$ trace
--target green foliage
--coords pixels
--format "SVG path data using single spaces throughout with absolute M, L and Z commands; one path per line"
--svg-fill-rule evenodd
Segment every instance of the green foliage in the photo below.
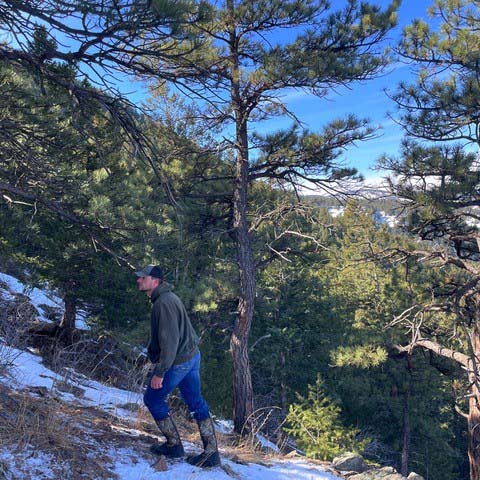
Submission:
M 405 229 L 416 235 L 420 241 L 412 248 L 403 251 L 409 260 L 409 273 L 424 279 L 410 295 L 401 319 L 404 328 L 415 332 L 410 343 L 415 346 L 417 338 L 429 339 L 438 347 L 432 351 L 442 356 L 446 346 L 459 353 L 470 355 L 474 362 L 478 354 L 473 350 L 478 343 L 478 262 L 480 258 L 478 244 L 478 185 L 479 179 L 478 156 L 472 145 L 477 149 L 480 142 L 478 126 L 478 97 L 480 90 L 478 71 L 480 37 L 476 26 L 480 18 L 479 3 L 462 0 L 436 0 L 428 12 L 434 21 L 416 21 L 405 29 L 399 50 L 416 67 L 417 79 L 413 84 L 400 83 L 395 96 L 406 135 L 399 158 L 384 158 L 380 165 L 393 171 L 396 180 L 391 182 L 391 190 L 406 207 Z M 445 458 L 451 458 L 449 478 L 467 478 L 461 452 L 450 440 L 451 450 L 445 450 L 445 457 L 437 459 L 440 464 L 445 464 Z M 445 438 L 453 434 L 465 453 L 467 432 L 458 433 L 459 419 L 452 418 L 437 425 L 432 435 Z M 440 416 L 454 409 L 454 402 L 448 407 L 438 407 L 446 393 L 441 376 L 432 374 L 432 389 L 427 393 Z M 458 385 L 461 372 L 443 368 L 440 361 L 431 362 L 442 375 L 449 375 L 452 385 Z M 432 465 L 431 460 L 435 454 L 424 456 L 425 464 Z M 447 479 L 447 474 L 435 469 L 434 475 Z M 468 388 L 464 385 L 459 397 L 466 396 Z M 423 380 L 415 384 L 415 388 L 422 388 Z M 416 261 L 424 262 L 423 272 Z M 429 444 L 430 438 L 425 437 L 425 445 Z M 421 368 L 424 375 L 429 370 Z M 426 420 L 416 419 L 418 424 Z M 471 466 L 477 471 L 479 465 Z
M 414 244 L 406 236 L 375 222 L 371 208 L 350 201 L 343 215 L 332 218 L 322 209 L 309 210 L 302 223 L 297 211 L 294 219 L 286 215 L 282 218 L 291 229 L 301 231 L 306 236 L 275 239 L 274 229 L 266 224 L 260 233 L 276 250 L 287 256 L 288 261 L 279 259 L 268 264 L 258 278 L 257 316 L 252 331 L 252 370 L 258 406 L 281 405 L 286 415 L 290 404 L 298 404 L 295 391 L 307 397 L 307 385 L 314 384 L 317 373 L 322 376 L 324 389 L 341 409 L 338 418 L 345 425 L 355 425 L 375 440 L 364 451 L 370 460 L 400 467 L 406 403 L 410 405 L 409 418 L 412 425 L 411 458 L 420 459 L 413 470 L 423 472 L 427 470 L 441 480 L 442 472 L 453 472 L 450 478 L 454 478 L 461 462 L 464 439 L 455 431 L 457 424 L 451 403 L 449 379 L 439 379 L 434 367 L 419 353 L 413 362 L 415 369 L 411 377 L 404 358 L 392 346 L 407 343 L 408 338 L 402 328 L 385 329 L 385 323 L 404 310 L 412 298 L 423 299 L 424 286 L 437 282 L 435 271 L 415 262 L 404 265 L 387 249 L 411 251 Z M 434 451 L 430 450 L 432 443 L 438 441 L 439 447 Z M 277 222 L 275 229 L 282 231 L 283 224 Z
M 56 51 L 57 47 L 57 42 L 52 37 L 48 35 L 47 29 L 43 26 L 38 26 L 34 31 L 30 45 L 30 53 L 41 60 L 49 56 L 52 52 Z
M 360 345 L 362 346 L 348 347 L 339 347 L 333 352 L 332 357 L 333 364 L 338 367 L 347 366 L 354 366 L 358 368 L 366 368 L 379 366 L 387 361 L 388 353 L 384 347 L 375 345 Z
M 436 0 L 429 14 L 435 21 L 427 23 L 421 20 L 416 21 L 406 28 L 400 46 L 400 52 L 413 62 L 418 72 L 418 81 L 412 85 L 401 83 L 395 98 L 402 107 L 403 124 L 407 129 L 409 135 L 431 141 L 462 140 L 477 142 L 478 133 L 475 126 L 478 122 L 478 110 L 475 104 L 480 92 L 480 86 L 477 73 L 480 56 L 480 40 L 476 26 L 480 18 L 480 8 L 478 3 L 465 0 L 454 1 L 446 0 Z
M 364 369 L 344 367 L 331 378 L 329 383 L 341 400 L 342 415 L 343 421 L 347 424 L 355 422 L 362 430 L 366 430 L 373 441 L 366 448 L 364 453 L 366 457 L 373 461 L 390 465 L 400 468 L 403 445 L 403 434 L 406 428 L 405 421 L 409 422 L 410 446 L 410 469 L 422 475 L 437 479 L 449 478 L 469 478 L 460 474 L 465 459 L 466 435 L 461 431 L 464 420 L 454 412 L 451 395 L 451 380 L 448 376 L 440 375 L 430 357 L 419 351 L 415 353 L 410 363 L 414 370 L 409 370 L 406 359 L 392 356 L 380 367 Z M 454 376 L 461 373 L 453 369 L 449 375 Z
M 343 426 L 340 420 L 340 409 L 324 391 L 324 385 L 319 377 L 314 385 L 309 387 L 307 397 L 298 396 L 298 403 L 291 404 L 287 418 L 288 426 L 284 429 L 295 438 L 298 446 L 310 457 L 323 460 L 331 460 L 340 453 L 351 451 L 361 452 L 369 442 L 369 439 L 357 440 L 359 429 L 350 429 Z
M 195 326 L 201 335 L 201 343 L 202 365 L 201 371 L 202 383 L 202 392 L 212 412 L 216 415 L 223 418 L 231 418 L 233 407 L 233 398 L 232 383 L 233 369 L 231 356 L 229 350 L 229 336 L 219 329 L 211 328 L 207 329 L 202 325 L 195 321 Z

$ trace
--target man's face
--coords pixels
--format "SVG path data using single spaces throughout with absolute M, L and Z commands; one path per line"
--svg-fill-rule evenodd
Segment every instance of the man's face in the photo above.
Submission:
M 137 284 L 139 291 L 144 291 L 149 295 L 151 294 L 153 290 L 157 287 L 159 283 L 159 279 L 150 276 L 146 276 L 144 277 L 138 277 L 137 280 Z

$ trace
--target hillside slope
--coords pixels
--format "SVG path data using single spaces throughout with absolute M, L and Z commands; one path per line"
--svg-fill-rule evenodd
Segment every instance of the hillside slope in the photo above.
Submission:
M 149 445 L 159 439 L 156 428 L 143 406 L 141 393 L 109 386 L 94 380 L 65 365 L 52 369 L 47 367 L 38 351 L 26 342 L 19 348 L 6 344 L 10 339 L 0 337 L 0 477 L 11 480 L 48 479 L 162 479 L 244 479 L 281 480 L 286 479 L 333 480 L 341 478 L 328 471 L 329 467 L 300 458 L 283 458 L 279 455 L 254 453 L 245 448 L 233 447 L 231 435 L 218 422 L 217 431 L 223 463 L 222 467 L 204 470 L 190 465 L 184 461 L 166 461 L 149 453 Z M 25 292 L 18 292 L 22 284 L 3 274 L 0 289 L 0 318 L 15 331 L 15 323 L 20 317 L 12 316 L 12 312 L 18 305 L 18 298 L 25 300 Z M 195 424 L 182 415 L 178 419 L 187 454 L 201 451 Z M 39 311 L 45 299 L 37 290 L 38 302 L 27 309 L 32 314 L 39 313 L 38 318 L 43 319 Z

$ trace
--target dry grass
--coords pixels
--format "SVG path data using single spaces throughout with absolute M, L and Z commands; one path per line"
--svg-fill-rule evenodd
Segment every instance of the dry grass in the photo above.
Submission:
M 0 448 L 4 447 L 18 458 L 17 470 L 21 470 L 21 464 L 26 452 L 37 452 L 52 458 L 51 464 L 56 478 L 83 479 L 94 479 L 99 480 L 115 478 L 112 470 L 114 459 L 108 456 L 122 448 L 132 452 L 132 463 L 138 457 L 148 456 L 148 446 L 160 437 L 158 430 L 150 415 L 142 405 L 138 408 L 135 422 L 128 422 L 93 407 L 81 407 L 66 403 L 55 397 L 55 393 L 43 387 L 33 387 L 28 391 L 12 391 L 0 385 Z M 223 454 L 236 463 L 255 463 L 268 466 L 274 455 L 251 449 L 248 442 L 239 446 L 235 437 L 217 431 L 217 439 Z M 172 413 L 183 440 L 195 443 L 200 449 L 200 440 L 196 422 L 190 419 L 186 408 L 180 398 L 174 397 L 171 400 Z M 38 478 L 25 471 L 21 479 Z M 0 465 L 0 478 L 2 478 L 2 468 L 7 469 L 8 465 Z
M 292 451 L 292 447 L 288 445 L 289 439 L 283 432 L 284 421 L 281 421 L 279 413 L 282 410 L 278 407 L 263 407 L 255 410 L 252 414 L 249 420 L 251 431 L 247 434 L 244 430 L 241 436 L 235 436 L 231 435 L 227 436 L 229 442 L 237 450 L 244 453 L 248 452 L 248 455 L 255 455 L 259 458 L 265 458 L 278 456 L 277 452 L 288 453 Z M 263 440 L 267 438 L 265 431 L 269 431 L 269 436 L 268 440 L 270 445 L 265 444 Z M 275 416 L 279 417 L 273 422 L 271 418 Z M 272 429 L 272 424 L 276 426 Z
M 46 364 L 54 371 L 64 376 L 67 381 L 71 371 L 86 375 L 89 379 L 98 380 L 103 383 L 137 393 L 142 387 L 145 374 L 144 370 L 145 358 L 139 359 L 112 338 L 92 338 L 88 332 L 77 332 L 77 339 L 72 343 L 65 344 L 60 339 L 54 338 L 43 339 L 39 346 Z
M 0 372 L 4 370 L 14 363 L 15 356 L 10 349 L 6 348 L 7 345 L 19 348 L 24 348 L 27 343 L 27 333 L 28 327 L 37 312 L 32 306 L 26 297 L 19 295 L 12 300 L 7 300 L 0 296 L 0 336 L 3 340 L 0 344 Z
M 32 396 L 24 392 L 13 392 L 0 385 L 0 448 L 5 447 L 14 454 L 29 452 L 51 456 L 54 460 L 53 464 L 58 468 L 58 478 L 85 479 L 110 479 L 115 476 L 109 469 L 113 461 L 105 453 L 107 444 L 116 447 L 133 448 L 136 442 L 141 442 L 140 448 L 145 451 L 145 437 L 133 437 L 122 434 L 121 429 L 114 430 L 115 420 L 109 415 L 92 408 L 79 408 L 56 400 L 46 389 L 34 389 L 38 396 Z M 21 455 L 18 455 L 19 463 L 16 467 L 21 468 Z
M 27 330 L 31 324 L 38 317 L 38 312 L 31 303 L 29 298 L 21 294 L 17 294 L 11 299 L 4 299 L 0 294 L 0 332 L 5 341 L 11 345 L 18 343 L 21 339 L 25 340 Z

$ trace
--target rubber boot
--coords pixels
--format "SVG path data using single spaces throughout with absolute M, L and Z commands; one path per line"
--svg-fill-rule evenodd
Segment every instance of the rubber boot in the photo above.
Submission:
M 210 416 L 203 420 L 197 421 L 204 450 L 201 454 L 188 458 L 187 460 L 190 464 L 201 467 L 212 467 L 217 466 L 221 463 L 219 454 L 213 421 Z
M 158 455 L 162 455 L 173 458 L 179 458 L 185 455 L 183 446 L 177 429 L 173 420 L 170 416 L 168 416 L 161 420 L 156 420 L 156 424 L 161 432 L 166 438 L 166 442 L 161 444 L 155 444 L 150 447 L 151 452 Z

